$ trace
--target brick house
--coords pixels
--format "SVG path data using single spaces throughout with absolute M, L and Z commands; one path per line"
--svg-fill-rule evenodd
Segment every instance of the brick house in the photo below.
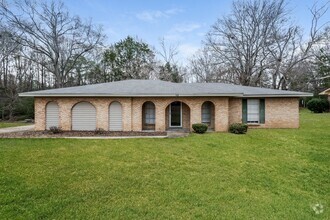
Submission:
M 210 130 L 219 131 L 227 131 L 230 124 L 239 122 L 248 123 L 250 127 L 265 128 L 299 128 L 299 97 L 312 96 L 312 94 L 307 93 L 242 86 L 219 83 L 174 83 L 157 80 L 127 80 L 114 82 L 57 89 L 21 93 L 20 96 L 29 96 L 35 98 L 35 130 L 45 130 L 53 126 L 60 127 L 64 130 L 91 130 L 100 129 L 118 131 L 142 131 L 147 130 L 164 131 L 174 129 L 181 129 L 190 131 L 193 123 L 203 123 L 208 124 Z

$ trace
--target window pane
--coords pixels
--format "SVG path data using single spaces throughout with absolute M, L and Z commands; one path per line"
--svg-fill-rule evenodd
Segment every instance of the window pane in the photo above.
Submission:
M 210 124 L 211 120 L 211 104 L 209 103 L 204 103 L 202 106 L 202 123 L 209 124 Z
M 247 102 L 247 122 L 250 123 L 259 123 L 259 99 L 248 99 Z
M 144 123 L 147 124 L 155 124 L 155 107 L 153 103 L 149 103 L 149 102 L 144 105 Z

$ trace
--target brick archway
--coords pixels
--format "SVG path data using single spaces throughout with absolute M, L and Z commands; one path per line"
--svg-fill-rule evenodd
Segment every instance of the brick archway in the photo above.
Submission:
M 191 126 L 190 125 L 190 108 L 185 102 L 179 101 L 172 101 L 172 102 L 168 104 L 165 110 L 165 124 L 166 130 L 172 130 L 181 129 L 189 131 Z

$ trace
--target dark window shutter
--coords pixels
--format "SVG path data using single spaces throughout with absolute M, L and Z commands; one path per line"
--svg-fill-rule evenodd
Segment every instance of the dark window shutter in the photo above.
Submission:
M 243 123 L 247 123 L 247 99 L 242 99 L 242 121 Z
M 265 122 L 265 99 L 260 99 L 259 112 L 259 122 L 260 124 L 264 124 Z

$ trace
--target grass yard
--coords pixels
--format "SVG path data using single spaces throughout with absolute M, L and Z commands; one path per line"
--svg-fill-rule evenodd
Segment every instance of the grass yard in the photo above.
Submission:
M 212 133 L 204 135 L 192 135 L 186 138 L 170 139 L 85 140 L 51 139 L 0 139 L 0 218 L 7 219 L 114 219 L 225 219 L 330 219 L 330 114 L 313 114 L 306 111 L 301 111 L 301 129 L 249 130 L 247 135 L 235 135 L 227 133 Z M 322 204 L 323 208 L 319 215 L 312 208 L 315 204 Z
M 0 129 L 2 128 L 15 127 L 19 126 L 30 125 L 30 124 L 22 122 L 0 122 Z

